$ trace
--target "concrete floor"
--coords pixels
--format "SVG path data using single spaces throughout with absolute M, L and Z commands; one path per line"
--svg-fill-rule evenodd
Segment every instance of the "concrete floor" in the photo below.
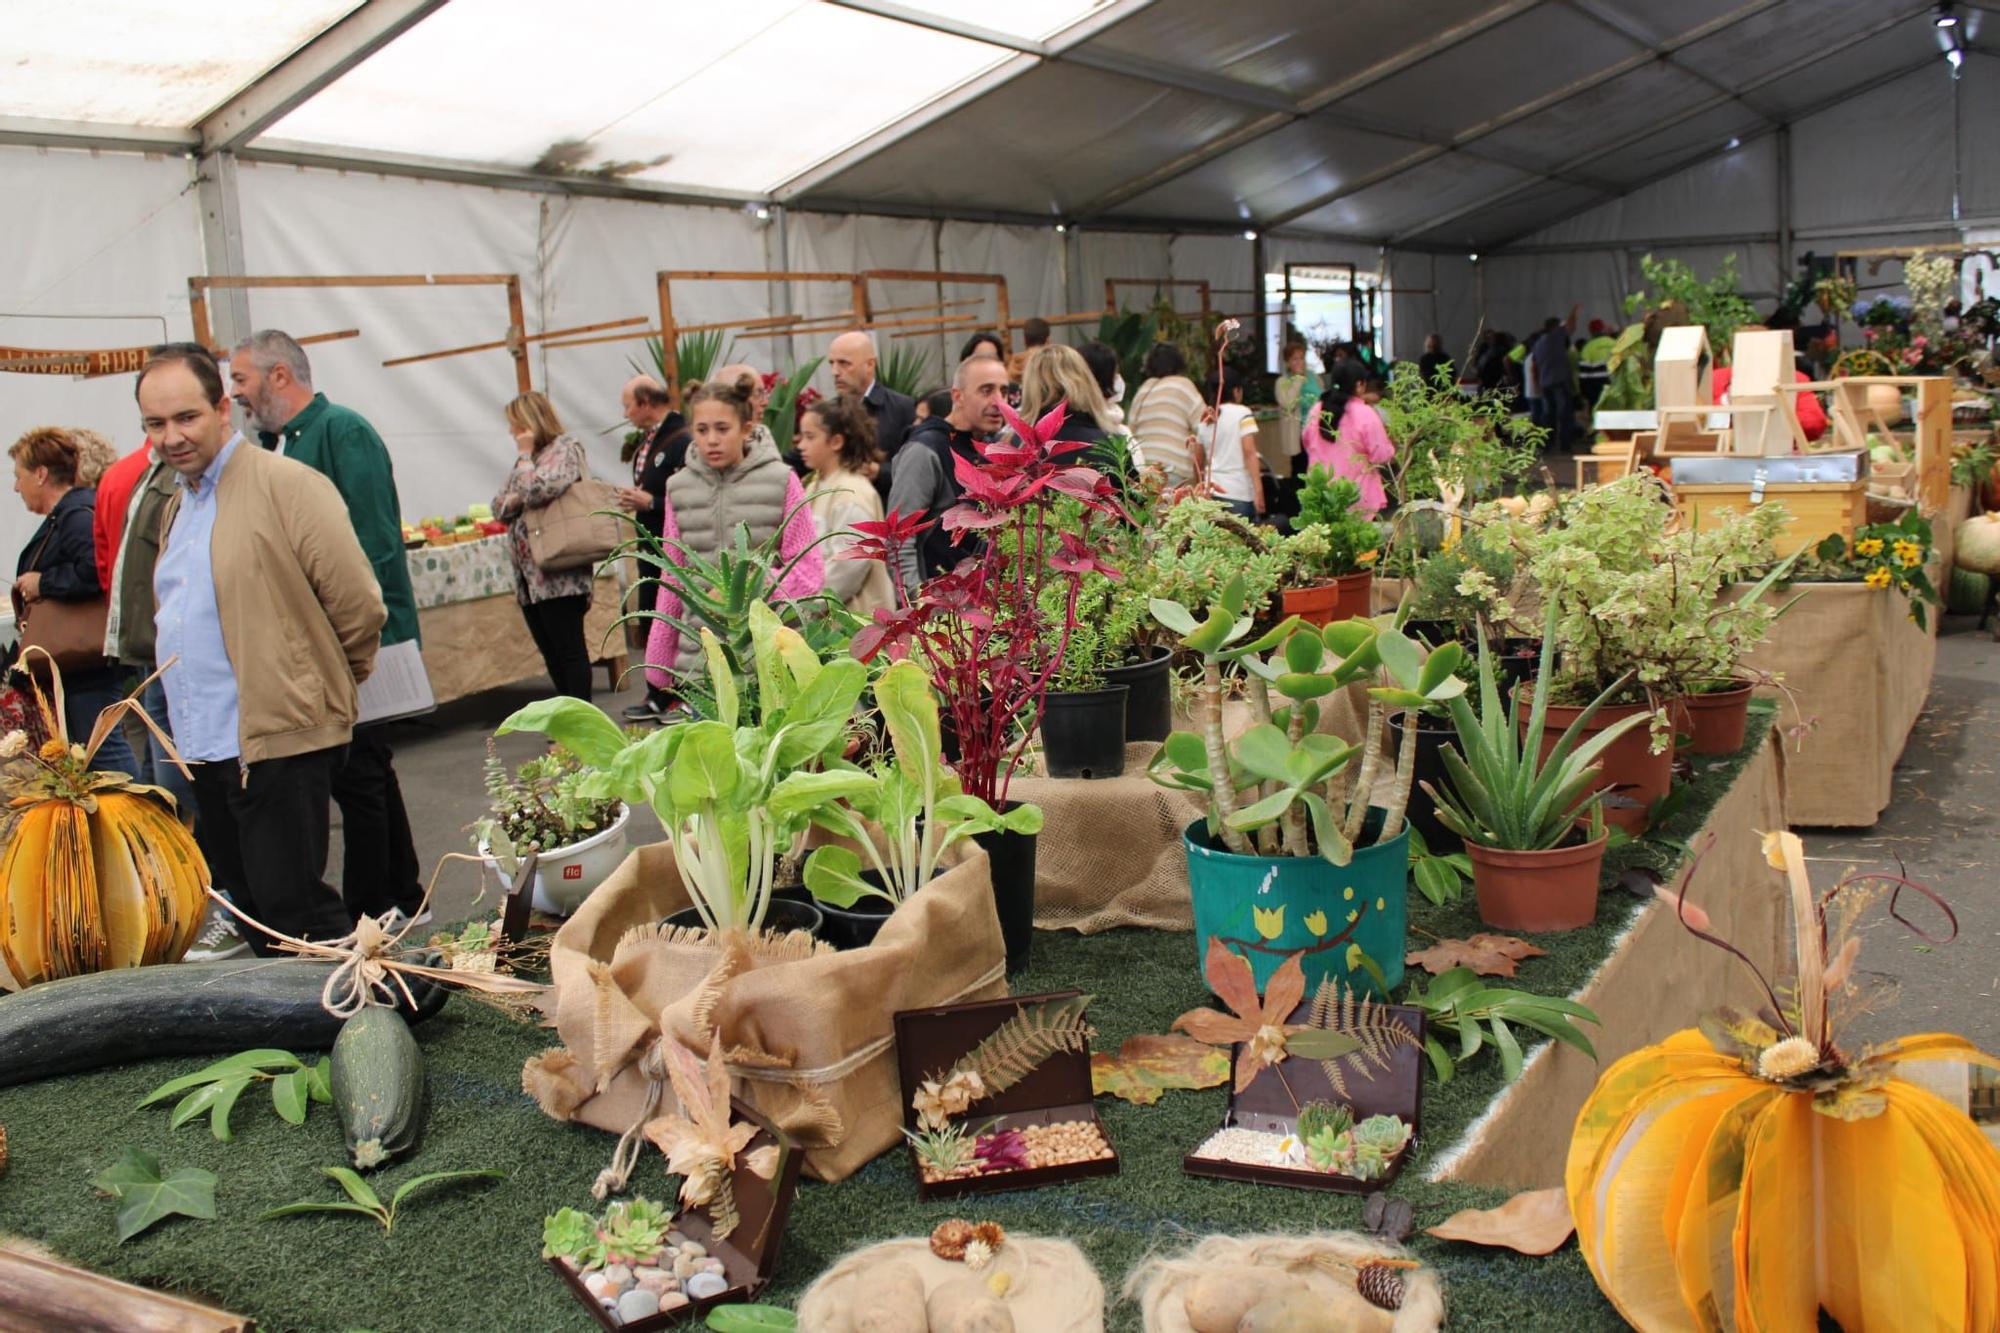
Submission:
M 1896 773 L 1896 800 L 1873 829 L 1811 833 L 1806 839 L 1819 884 L 1830 885 L 1846 867 L 1895 871 L 1899 859 L 1911 877 L 1938 892 L 1958 915 L 1959 933 L 1953 942 L 1933 947 L 1892 920 L 1879 903 L 1868 916 L 1859 966 L 1897 987 L 1895 1002 L 1883 1012 L 1864 1015 L 1847 1029 L 1851 1044 L 1906 1033 L 1943 1031 L 1960 1034 L 1988 1051 L 2000 1051 L 2000 824 L 2000 774 L 1992 748 L 2000 713 L 2000 646 L 1964 617 L 1946 619 L 1930 698 Z M 513 710 L 547 693 L 547 683 L 537 681 L 455 702 L 427 718 L 398 725 L 393 747 L 422 862 L 432 868 L 444 853 L 469 851 L 467 827 L 486 810 L 480 775 L 488 736 Z M 436 903 L 442 920 L 462 917 L 480 891 L 478 871 L 462 864 L 449 866 L 439 881 Z M 497 744 L 503 761 L 517 762 L 538 751 L 538 737 L 503 737 Z M 1906 913 L 1935 935 L 1944 928 L 1935 908 L 1906 892 Z M 662 836 L 651 811 L 638 811 L 629 829 L 634 845 Z M 614 714 L 640 696 L 637 685 L 595 699 Z M 330 877 L 337 882 L 340 839 L 336 837 Z

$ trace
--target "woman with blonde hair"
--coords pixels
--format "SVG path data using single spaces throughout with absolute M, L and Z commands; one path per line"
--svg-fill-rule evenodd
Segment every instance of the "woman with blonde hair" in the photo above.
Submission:
M 1097 445 L 1107 438 L 1111 413 L 1093 371 L 1080 352 L 1069 346 L 1052 344 L 1038 348 L 1028 360 L 1023 373 L 1022 414 L 1031 425 L 1059 405 L 1065 409 L 1065 418 L 1054 438 Z
M 584 622 L 592 597 L 592 571 L 588 566 L 560 571 L 543 570 L 534 560 L 528 537 L 528 511 L 551 503 L 589 473 L 583 443 L 565 429 L 546 395 L 531 391 L 508 402 L 503 414 L 518 453 L 491 507 L 496 518 L 508 521 L 509 551 L 515 574 L 517 602 L 558 694 L 588 700 L 591 696 L 591 664 L 585 643 Z
M 853 560 L 840 558 L 859 536 L 855 523 L 884 519 L 882 500 L 869 477 L 868 468 L 880 461 L 873 422 L 858 396 L 818 399 L 803 410 L 796 442 L 800 458 L 808 470 L 806 493 L 817 531 L 826 538 L 826 592 L 840 599 L 847 610 L 864 618 L 893 605 L 893 592 L 886 563 L 876 560 Z

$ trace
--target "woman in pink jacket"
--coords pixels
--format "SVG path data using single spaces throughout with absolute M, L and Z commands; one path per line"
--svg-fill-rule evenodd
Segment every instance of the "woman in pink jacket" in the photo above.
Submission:
M 1386 495 L 1377 465 L 1389 463 L 1395 450 L 1379 413 L 1365 399 L 1356 378 L 1335 376 L 1320 399 L 1319 410 L 1308 415 L 1302 431 L 1302 442 L 1309 462 L 1329 466 L 1336 475 L 1356 481 L 1361 495 L 1354 511 L 1371 519 L 1387 505 Z M 1335 428 L 1331 439 L 1324 432 L 1329 423 Z
M 686 552 L 711 560 L 724 548 L 734 546 L 736 529 L 747 526 L 749 543 L 758 547 L 780 533 L 778 567 L 790 569 L 776 589 L 779 598 L 794 599 L 820 593 L 824 584 L 824 565 L 811 512 L 799 477 L 785 464 L 769 431 L 755 419 L 753 396 L 757 383 L 747 374 L 730 383 L 708 383 L 695 388 L 687 400 L 692 441 L 686 465 L 667 481 L 662 537 L 671 567 L 662 570 L 656 609 L 663 615 L 681 619 L 685 608 L 676 581 Z M 706 671 L 701 644 L 665 620 L 655 620 L 650 629 L 646 661 L 648 681 L 661 690 Z

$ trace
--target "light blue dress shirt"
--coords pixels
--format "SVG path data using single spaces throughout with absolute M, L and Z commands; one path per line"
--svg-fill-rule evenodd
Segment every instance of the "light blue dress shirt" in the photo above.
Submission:
M 224 641 L 215 590 L 211 557 L 218 480 L 231 456 L 244 438 L 237 432 L 195 482 L 180 476 L 181 505 L 154 571 L 156 602 L 156 661 L 179 660 L 162 675 L 175 743 L 183 757 L 191 762 L 226 761 L 240 755 L 238 686 Z

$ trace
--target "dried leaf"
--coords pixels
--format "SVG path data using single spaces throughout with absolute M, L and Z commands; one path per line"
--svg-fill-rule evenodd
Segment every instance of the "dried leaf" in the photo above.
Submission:
M 1575 1231 L 1565 1189 L 1559 1187 L 1518 1193 L 1495 1209 L 1464 1209 L 1425 1231 L 1431 1236 L 1485 1246 L 1509 1248 L 1528 1255 L 1545 1255 L 1561 1247 Z
M 1117 1053 L 1095 1052 L 1091 1055 L 1093 1095 L 1112 1095 L 1139 1105 L 1154 1105 L 1165 1090 L 1211 1088 L 1228 1080 L 1230 1063 L 1228 1053 L 1188 1036 L 1143 1034 L 1127 1038 Z
M 1525 958 L 1544 955 L 1546 951 L 1515 937 L 1481 932 L 1467 939 L 1442 939 L 1427 949 L 1406 954 L 1406 963 L 1419 966 L 1435 975 L 1441 975 L 1455 967 L 1466 966 L 1478 974 L 1511 977 L 1516 976 L 1516 963 Z

